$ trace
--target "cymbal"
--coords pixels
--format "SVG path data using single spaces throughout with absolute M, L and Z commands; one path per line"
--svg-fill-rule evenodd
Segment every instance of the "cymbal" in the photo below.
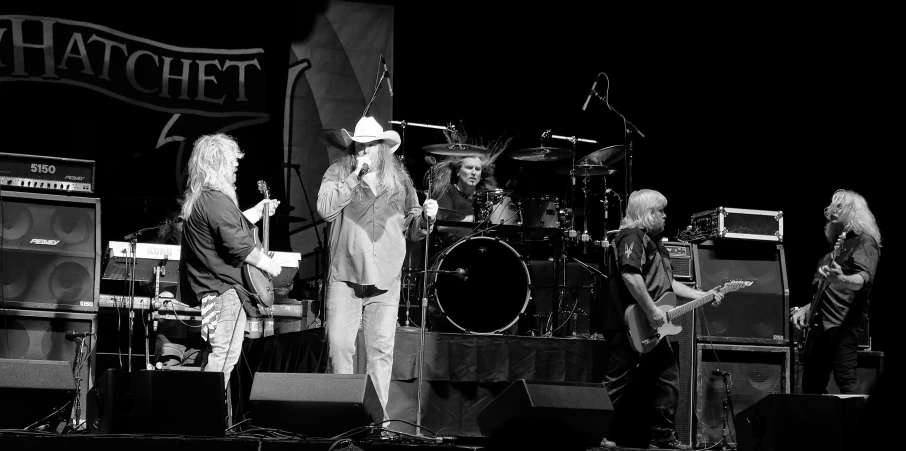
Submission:
M 581 164 L 588 165 L 598 165 L 612 167 L 625 157 L 627 147 L 624 145 L 614 145 L 600 149 L 576 161 L 577 165 Z
M 602 165 L 576 164 L 576 175 L 584 177 L 589 176 L 609 175 L 617 172 L 617 169 Z M 562 175 L 570 175 L 571 165 L 554 168 L 554 173 Z
M 509 157 L 517 160 L 526 161 L 556 161 L 571 158 L 573 154 L 572 150 L 561 148 L 542 146 L 540 147 L 522 149 L 510 152 Z
M 446 144 L 441 144 L 427 145 L 422 148 L 425 151 L 432 154 L 446 156 L 456 156 L 460 157 L 477 156 L 488 153 L 488 149 L 483 147 L 468 144 L 454 143 L 448 143 Z

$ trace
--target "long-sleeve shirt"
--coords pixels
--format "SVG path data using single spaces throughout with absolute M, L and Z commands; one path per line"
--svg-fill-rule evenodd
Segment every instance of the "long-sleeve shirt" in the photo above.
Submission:
M 194 205 L 191 214 L 184 220 L 181 244 L 180 279 L 181 301 L 193 307 L 199 306 L 203 298 L 208 295 L 220 295 L 234 286 L 242 284 L 242 264 L 247 257 L 256 247 L 255 239 L 252 233 L 252 226 L 239 209 L 227 195 L 219 191 L 205 190 L 199 196 Z
M 409 184 L 402 191 L 391 194 L 383 191 L 375 195 L 371 188 L 353 172 L 346 177 L 340 162 L 329 167 L 323 177 L 318 196 L 317 207 L 319 213 L 330 225 L 329 248 L 330 261 L 328 282 L 341 281 L 364 285 L 373 285 L 379 289 L 388 289 L 394 281 L 400 277 L 406 252 L 406 238 L 416 242 L 427 235 L 426 224 L 414 187 Z

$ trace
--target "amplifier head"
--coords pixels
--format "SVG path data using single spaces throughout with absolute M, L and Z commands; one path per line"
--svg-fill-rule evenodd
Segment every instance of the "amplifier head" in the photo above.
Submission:
M 669 254 L 673 271 L 674 279 L 685 282 L 694 280 L 694 271 L 692 245 L 690 243 L 669 241 L 665 241 L 661 244 L 665 246 Z

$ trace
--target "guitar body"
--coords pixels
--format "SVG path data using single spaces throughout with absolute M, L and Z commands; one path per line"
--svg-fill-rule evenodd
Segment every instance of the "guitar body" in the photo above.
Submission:
M 243 264 L 243 277 L 245 285 L 248 290 L 255 298 L 259 302 L 267 307 L 272 307 L 274 300 L 274 291 L 271 277 L 264 271 L 250 264 Z M 262 252 L 267 252 L 257 238 L 257 228 L 254 228 L 254 233 L 256 240 L 256 248 Z
M 244 284 L 251 295 L 255 298 L 263 305 L 268 308 L 272 306 L 274 301 L 274 291 L 272 278 L 264 271 L 250 264 L 244 264 L 242 272 Z M 263 211 L 262 220 L 262 240 L 258 240 L 258 231 L 257 227 L 253 227 L 253 234 L 257 249 L 267 255 L 268 254 L 269 232 L 269 209 L 267 205 Z M 264 181 L 259 181 L 258 184 L 259 189 L 264 195 L 264 200 L 269 200 L 269 189 Z
M 657 346 L 663 337 L 679 334 L 682 330 L 682 326 L 675 325 L 669 320 L 659 328 L 655 329 L 650 326 L 647 316 L 638 304 L 628 306 L 624 314 L 624 320 L 629 329 L 630 342 L 633 348 L 640 353 L 645 353 L 649 352 Z M 658 299 L 655 304 L 658 308 L 666 313 L 674 309 L 677 303 L 676 295 L 672 292 L 667 292 Z

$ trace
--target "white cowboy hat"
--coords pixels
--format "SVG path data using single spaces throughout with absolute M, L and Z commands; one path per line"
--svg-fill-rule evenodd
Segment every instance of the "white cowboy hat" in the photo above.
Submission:
M 350 134 L 346 129 L 342 129 L 345 135 L 344 139 L 353 141 L 363 143 L 381 140 L 388 142 L 391 146 L 390 151 L 394 152 L 399 148 L 401 140 L 400 136 L 397 132 L 392 130 L 384 131 L 380 124 L 372 117 L 362 117 L 357 123 L 355 127 L 354 134 Z

